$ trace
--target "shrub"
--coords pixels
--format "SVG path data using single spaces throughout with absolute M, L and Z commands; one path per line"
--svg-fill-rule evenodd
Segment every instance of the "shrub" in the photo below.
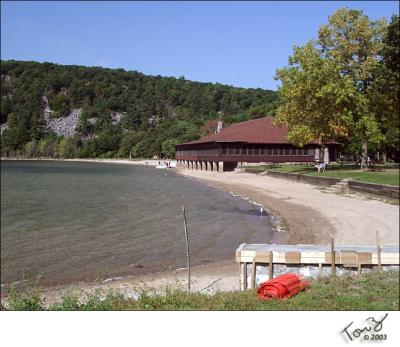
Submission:
M 33 311 L 36 310 L 44 310 L 42 294 L 41 289 L 36 283 L 32 288 L 28 284 L 24 285 L 23 289 L 18 292 L 14 283 L 11 286 L 9 297 L 9 308 L 12 310 Z

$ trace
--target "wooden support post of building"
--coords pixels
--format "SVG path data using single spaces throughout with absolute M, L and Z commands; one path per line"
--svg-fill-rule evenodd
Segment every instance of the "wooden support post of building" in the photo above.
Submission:
M 252 289 L 255 289 L 256 285 L 256 262 L 254 257 L 252 264 Z
M 269 267 L 268 265 L 269 271 L 269 280 L 273 278 L 273 252 L 271 251 L 269 251 Z
M 319 263 L 319 275 L 321 278 L 323 274 L 322 269 L 322 263 Z
M 360 276 L 361 272 L 361 263 L 359 263 L 358 266 L 358 273 Z
M 247 262 L 242 263 L 244 264 L 244 290 L 247 290 L 248 289 L 247 276 Z
M 336 270 L 335 257 L 334 240 L 335 239 L 331 238 L 331 274 L 332 278 L 335 278 L 336 276 Z
M 376 231 L 376 235 L 377 249 L 378 266 L 378 270 L 381 274 L 382 270 L 381 255 L 381 251 L 380 240 L 379 233 L 380 232 Z

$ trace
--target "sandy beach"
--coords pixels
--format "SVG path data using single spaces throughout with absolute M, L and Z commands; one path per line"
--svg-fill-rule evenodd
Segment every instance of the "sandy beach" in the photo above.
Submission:
M 217 172 L 175 169 L 173 170 L 189 178 L 202 181 L 261 204 L 278 215 L 282 221 L 285 232 L 284 243 L 291 244 L 318 244 L 327 245 L 333 236 L 337 245 L 376 245 L 375 230 L 379 231 L 382 244 L 399 244 L 399 207 L 382 201 L 355 194 L 329 194 L 312 185 L 264 176 L 240 172 Z M 44 289 L 47 304 L 57 301 L 67 293 L 73 293 L 81 297 L 97 289 L 106 291 L 113 290 L 121 292 L 127 297 L 135 298 L 143 290 L 159 293 L 163 293 L 167 287 L 186 288 L 187 273 L 184 268 L 165 272 L 111 279 L 98 283 L 79 283 Z M 210 293 L 217 291 L 226 291 L 238 289 L 237 267 L 232 253 L 232 260 L 192 267 L 192 290 Z M 129 160 L 84 160 L 79 159 L 75 161 L 101 162 L 138 165 L 158 165 L 158 160 L 133 161 Z
M 376 199 L 372 199 L 358 194 L 327 194 L 321 188 L 302 183 L 260 175 L 238 172 L 226 172 L 222 173 L 206 171 L 186 170 L 179 170 L 183 175 L 212 183 L 229 191 L 249 197 L 275 212 L 284 220 L 287 227 L 287 244 L 328 244 L 330 237 L 334 237 L 336 245 L 376 245 L 375 232 L 379 231 L 382 244 L 399 244 L 399 207 Z

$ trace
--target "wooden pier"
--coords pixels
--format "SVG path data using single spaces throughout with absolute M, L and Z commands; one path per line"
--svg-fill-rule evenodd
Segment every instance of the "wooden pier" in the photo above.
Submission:
M 334 244 L 328 246 L 316 245 L 280 245 L 258 244 L 244 244 L 240 245 L 236 251 L 236 260 L 239 270 L 239 288 L 247 290 L 249 281 L 252 288 L 256 288 L 256 283 L 274 277 L 274 267 L 280 267 L 280 273 L 289 272 L 308 273 L 311 277 L 318 276 L 329 275 L 334 276 L 348 270 L 360 272 L 361 274 L 362 268 L 377 268 L 380 272 L 383 267 L 399 267 L 399 245 L 373 246 L 334 246 Z

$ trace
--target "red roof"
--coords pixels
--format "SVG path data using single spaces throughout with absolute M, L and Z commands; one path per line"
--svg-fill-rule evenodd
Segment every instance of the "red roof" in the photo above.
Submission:
M 184 143 L 184 145 L 189 144 L 197 144 L 213 142 L 239 142 L 259 144 L 261 143 L 278 144 L 288 144 L 287 135 L 288 131 L 286 125 L 276 126 L 273 123 L 274 119 L 271 117 L 264 117 L 262 118 L 256 119 L 234 124 L 223 129 L 220 133 L 212 134 L 201 139 L 195 141 Z M 309 143 L 319 143 L 315 140 Z

